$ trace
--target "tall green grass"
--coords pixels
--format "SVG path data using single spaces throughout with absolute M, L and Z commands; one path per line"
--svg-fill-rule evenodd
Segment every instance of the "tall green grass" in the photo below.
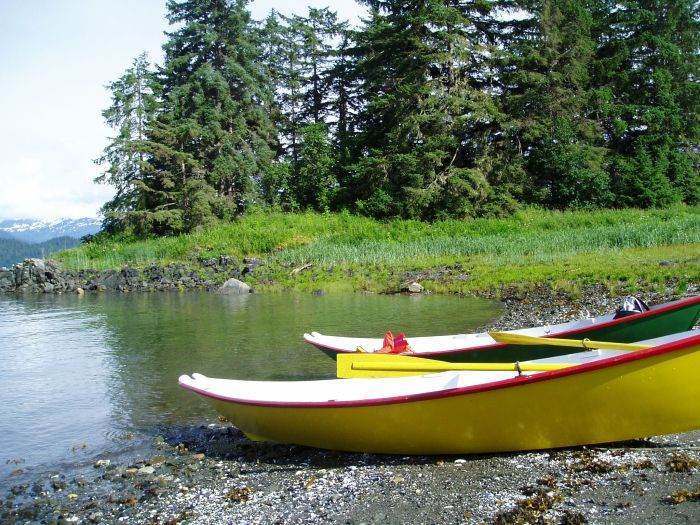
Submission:
M 74 268 L 116 268 L 124 265 L 141 266 L 151 263 L 189 261 L 222 255 L 271 257 L 283 263 L 314 262 L 390 263 L 418 257 L 463 256 L 486 254 L 501 258 L 534 254 L 546 258 L 554 254 L 572 254 L 595 250 L 700 242 L 700 209 L 696 207 L 675 207 L 667 210 L 617 210 L 558 212 L 528 209 L 504 219 L 480 219 L 429 223 L 401 220 L 383 222 L 348 214 L 317 214 L 253 213 L 231 223 L 215 225 L 207 230 L 179 236 L 144 239 L 121 237 L 108 238 L 59 253 L 58 257 L 65 265 Z
M 418 274 L 430 289 L 437 291 L 470 291 L 496 288 L 502 284 L 546 282 L 588 283 L 593 282 L 667 282 L 688 283 L 700 280 L 700 208 L 680 206 L 665 210 L 613 210 L 562 212 L 527 209 L 503 219 L 480 219 L 429 223 L 401 220 L 383 222 L 348 214 L 282 213 L 252 213 L 232 223 L 219 224 L 205 230 L 175 237 L 136 239 L 120 236 L 106 238 L 57 254 L 66 267 L 102 269 L 182 262 L 196 266 L 201 259 L 226 255 L 235 257 L 258 256 L 265 259 L 265 265 L 246 278 L 260 287 L 341 290 L 346 291 L 362 289 L 378 291 L 396 290 L 407 277 Z M 308 267 L 304 272 L 291 272 L 293 268 Z
M 278 260 L 290 263 L 312 262 L 323 263 L 348 262 L 356 264 L 373 263 L 388 263 L 421 259 L 431 257 L 489 255 L 496 261 L 507 261 L 516 262 L 534 256 L 537 262 L 585 252 L 675 244 L 700 243 L 700 216 L 676 217 L 668 220 L 646 219 L 631 223 L 550 229 L 535 228 L 531 231 L 504 232 L 496 234 L 441 236 L 427 236 L 403 240 L 370 240 L 360 239 L 355 242 L 348 242 L 333 236 L 322 238 L 302 247 L 286 250 L 275 256 Z

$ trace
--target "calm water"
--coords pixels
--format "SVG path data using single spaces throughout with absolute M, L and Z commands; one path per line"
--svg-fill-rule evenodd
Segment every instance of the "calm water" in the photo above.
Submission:
M 89 462 L 96 456 L 136 448 L 165 425 L 196 424 L 214 415 L 204 401 L 176 386 L 178 375 L 196 371 L 210 376 L 263 379 L 304 379 L 334 376 L 334 361 L 301 340 L 302 332 L 315 330 L 328 333 L 381 336 L 388 328 L 415 336 L 470 331 L 498 314 L 498 305 L 482 300 L 451 297 L 346 295 L 316 296 L 280 294 L 237 297 L 203 293 L 179 294 L 90 295 L 0 299 L 0 482 L 17 467 L 27 472 Z

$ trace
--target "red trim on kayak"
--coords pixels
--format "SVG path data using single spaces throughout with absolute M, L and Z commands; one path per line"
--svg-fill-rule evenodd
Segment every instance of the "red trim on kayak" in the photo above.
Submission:
M 695 346 L 700 346 L 700 334 L 642 350 L 635 351 L 591 362 L 556 370 L 542 372 L 528 376 L 521 375 L 514 378 L 453 389 L 390 397 L 365 400 L 314 402 L 257 401 L 248 399 L 241 399 L 215 394 L 191 385 L 180 383 L 183 388 L 193 391 L 203 396 L 222 401 L 245 405 L 272 407 L 319 408 L 361 407 L 383 405 L 430 400 L 489 391 L 553 379 L 619 365 Z
M 544 335 L 540 337 L 554 337 L 558 338 L 585 333 L 595 330 L 642 319 L 696 304 L 700 302 L 700 297 L 699 295 L 650 307 L 650 310 L 643 312 L 583 327 Z M 503 348 L 509 345 L 502 343 L 493 343 L 480 346 L 468 347 L 432 352 L 422 352 L 403 355 L 413 355 L 427 358 L 471 351 L 482 351 L 492 349 Z M 324 349 L 339 353 L 355 353 L 353 351 L 325 345 L 303 338 L 306 342 L 320 349 Z

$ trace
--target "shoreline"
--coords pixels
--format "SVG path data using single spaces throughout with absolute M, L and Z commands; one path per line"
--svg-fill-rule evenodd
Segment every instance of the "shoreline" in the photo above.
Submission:
M 299 281 L 279 283 L 268 277 L 265 259 L 245 257 L 241 262 L 227 255 L 203 261 L 196 266 L 184 263 L 152 264 L 142 268 L 126 266 L 120 269 L 99 270 L 95 269 L 76 270 L 63 268 L 59 262 L 49 259 L 27 259 L 11 268 L 0 268 L 0 294 L 16 295 L 41 294 L 128 293 L 171 291 L 185 292 L 191 290 L 235 294 L 259 292 L 297 292 L 321 295 L 328 293 L 425 294 L 471 296 L 497 300 L 518 307 L 519 302 L 535 299 L 541 295 L 557 297 L 557 307 L 568 309 L 571 301 L 584 298 L 592 293 L 602 296 L 642 293 L 651 298 L 651 302 L 660 297 L 692 295 L 700 290 L 700 284 L 693 279 L 670 278 L 663 281 L 618 281 L 602 279 L 596 284 L 574 279 L 564 281 L 560 280 L 510 282 L 470 290 L 452 289 L 465 278 L 456 267 L 438 265 L 428 270 L 402 272 L 388 282 L 380 283 L 378 279 L 372 286 L 344 288 L 334 286 L 336 281 L 310 278 L 304 275 L 311 265 L 295 268 L 288 274 Z M 556 310 L 549 309 L 548 314 L 556 315 Z
M 109 235 L 105 233 L 75 248 L 54 254 L 57 261 L 30 259 L 11 268 L 0 268 L 0 293 L 81 293 L 109 291 L 122 292 L 201 289 L 216 290 L 228 279 L 240 280 L 257 291 L 295 291 L 318 294 L 360 292 L 388 294 L 403 292 L 506 296 L 513 290 L 548 286 L 577 294 L 582 288 L 603 284 L 612 293 L 662 291 L 674 285 L 679 293 L 700 281 L 700 207 L 680 206 L 667 209 L 644 210 L 632 209 L 555 212 L 532 208 L 523 209 L 507 217 L 440 221 L 428 223 L 400 219 L 381 221 L 345 213 L 311 213 L 255 212 L 188 233 L 173 236 L 138 238 L 125 233 Z
M 222 421 L 204 421 L 202 425 L 172 426 L 154 430 L 132 454 L 102 454 L 93 465 L 35 475 L 14 484 L 10 477 L 0 512 L 0 522 L 35 520 L 44 523 L 152 522 L 161 523 L 275 523 L 374 522 L 499 523 L 686 523 L 700 519 L 700 503 L 692 500 L 700 489 L 700 431 L 610 445 L 521 453 L 474 456 L 427 456 L 401 457 L 365 454 L 352 454 L 248 441 L 236 428 Z M 619 298 L 601 286 L 573 299 L 567 292 L 548 289 L 518 293 L 517 289 L 502 297 L 505 307 L 500 318 L 487 326 L 502 329 L 567 320 L 589 313 L 595 315 L 614 309 Z M 673 289 L 664 293 L 644 295 L 644 299 L 654 303 L 679 297 Z

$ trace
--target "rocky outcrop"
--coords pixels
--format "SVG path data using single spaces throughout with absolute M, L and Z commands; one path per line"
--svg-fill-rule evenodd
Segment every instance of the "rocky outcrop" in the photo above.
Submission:
M 253 273 L 259 267 L 264 263 L 261 259 L 253 257 L 247 257 L 243 259 L 242 263 L 233 257 L 224 255 L 217 258 L 209 258 L 201 259 L 199 262 L 203 268 L 216 274 L 224 273 L 237 278 Z
M 247 288 L 246 293 L 250 292 L 250 287 L 244 283 L 231 278 L 240 276 L 251 271 L 246 264 L 243 268 L 228 258 L 215 259 L 207 265 L 202 262 L 202 268 L 196 269 L 183 264 L 172 264 L 164 266 L 152 265 L 142 269 L 127 267 L 117 270 L 63 270 L 55 261 L 38 259 L 28 259 L 10 268 L 0 268 L 0 293 L 83 293 L 93 291 L 116 291 L 120 292 L 169 290 L 176 289 L 217 289 L 217 284 L 227 279 L 237 281 L 239 285 L 228 284 L 229 293 L 244 293 L 232 290 Z
M 0 268 L 0 291 L 37 292 L 43 292 L 47 293 L 67 291 L 74 287 L 70 281 L 62 276 L 58 265 L 52 261 L 45 261 L 42 259 L 26 259 L 23 263 L 15 265 L 10 269 L 6 268 Z

